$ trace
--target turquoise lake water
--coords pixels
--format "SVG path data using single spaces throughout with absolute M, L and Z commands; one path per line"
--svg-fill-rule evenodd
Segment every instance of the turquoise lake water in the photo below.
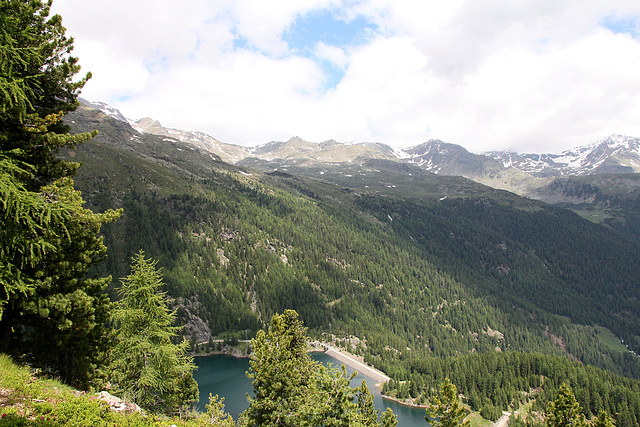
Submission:
M 202 411 L 206 411 L 205 406 L 208 402 L 209 393 L 225 398 L 226 411 L 236 420 L 239 414 L 249 406 L 245 395 L 252 392 L 251 380 L 245 374 L 249 367 L 249 360 L 222 355 L 211 356 L 194 358 L 198 368 L 194 375 L 200 390 L 200 400 L 197 407 Z M 370 390 L 374 396 L 374 403 L 381 413 L 389 406 L 397 416 L 399 427 L 429 426 L 425 420 L 425 409 L 408 407 L 382 398 L 373 380 L 358 373 L 352 383 L 352 388 L 358 385 L 365 379 Z M 323 353 L 311 353 L 314 359 L 325 364 L 331 363 L 335 366 L 340 366 L 340 362 Z M 347 371 L 351 374 L 354 370 L 347 366 Z

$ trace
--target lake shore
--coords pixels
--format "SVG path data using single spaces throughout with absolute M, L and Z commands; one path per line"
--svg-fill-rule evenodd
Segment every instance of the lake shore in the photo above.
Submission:
M 382 388 L 382 384 L 389 381 L 390 377 L 383 372 L 365 363 L 364 358 L 330 345 L 325 342 L 313 341 L 308 344 L 308 353 L 324 353 L 331 357 L 348 366 L 365 376 L 373 380 L 376 386 L 380 391 Z M 225 355 L 237 358 L 250 358 L 250 354 L 241 352 L 238 348 L 226 345 L 222 350 L 198 354 L 195 354 L 196 357 L 204 357 L 214 355 Z M 381 393 L 382 398 L 404 406 L 418 408 L 426 408 L 426 405 L 420 405 L 404 401 Z
M 250 340 L 239 340 L 237 344 L 235 345 L 224 344 L 219 350 L 211 350 L 203 352 L 190 352 L 189 355 L 196 357 L 205 357 L 215 355 L 226 355 L 231 356 L 237 358 L 250 358 Z M 209 341 L 204 341 L 197 344 L 197 346 L 200 346 L 209 344 Z M 213 343 L 224 343 L 224 340 L 212 340 Z
M 392 401 L 400 405 L 415 408 L 426 408 L 429 406 L 425 405 L 422 405 L 411 403 L 392 397 L 382 394 L 381 395 L 382 398 L 387 400 Z
M 380 386 L 380 384 L 388 381 L 391 379 L 385 373 L 365 363 L 364 358 L 329 345 L 329 344 L 322 342 L 311 343 L 311 347 L 319 350 L 317 351 L 323 351 L 329 356 L 356 370 L 365 376 L 374 380 L 376 385 Z
M 329 345 L 323 342 L 317 342 L 311 347 L 317 352 L 323 351 L 329 356 L 341 362 L 357 371 L 363 375 L 374 380 L 378 389 L 382 390 L 382 384 L 391 379 L 383 372 L 365 363 L 364 358 Z M 396 403 L 400 405 L 415 408 L 425 408 L 428 406 L 407 402 L 397 398 L 385 395 L 381 393 L 382 398 Z
M 205 412 L 209 394 L 218 395 L 225 398 L 226 409 L 229 413 L 234 414 L 234 420 L 242 412 L 247 409 L 248 405 L 246 398 L 247 393 L 251 394 L 253 387 L 250 380 L 245 373 L 250 369 L 249 362 L 246 358 L 238 358 L 226 356 L 211 356 L 197 359 L 199 369 L 194 373 L 199 386 L 201 402 L 197 405 L 199 410 Z M 358 387 L 365 378 L 374 399 L 375 408 L 382 413 L 388 408 L 392 409 L 398 418 L 398 425 L 406 427 L 417 427 L 426 425 L 424 419 L 425 413 L 424 409 L 416 408 L 401 404 L 389 399 L 384 399 L 377 388 L 371 386 L 374 380 L 361 374 L 362 368 L 358 366 L 356 370 L 359 372 L 357 376 L 351 383 L 351 387 Z M 323 350 L 311 347 L 309 355 L 317 362 L 325 364 L 330 363 L 338 367 L 343 363 L 326 354 Z M 353 368 L 345 364 L 348 375 L 354 372 Z

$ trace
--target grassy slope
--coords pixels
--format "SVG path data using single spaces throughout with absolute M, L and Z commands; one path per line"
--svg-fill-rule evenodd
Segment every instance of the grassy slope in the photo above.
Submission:
M 209 425 L 202 415 L 185 422 L 177 418 L 159 417 L 151 414 L 145 415 L 138 413 L 122 413 L 112 411 L 107 403 L 100 400 L 93 394 L 78 391 L 55 380 L 34 376 L 28 368 L 16 366 L 7 356 L 0 354 L 0 425 L 5 426 L 120 426 L 138 427 L 175 425 L 184 427 Z

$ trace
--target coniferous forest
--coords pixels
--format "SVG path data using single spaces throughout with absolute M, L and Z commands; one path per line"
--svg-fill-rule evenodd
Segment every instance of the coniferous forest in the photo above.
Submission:
M 258 337 L 252 343 L 267 346 L 264 329 L 275 339 L 279 322 L 291 322 L 300 332 L 295 339 L 337 340 L 393 379 L 382 388 L 387 396 L 426 405 L 457 389 L 466 407 L 493 421 L 504 411 L 528 405 L 529 414 L 553 413 L 555 398 L 571 392 L 587 421 L 608 413 L 620 427 L 640 422 L 640 287 L 640 241 L 588 221 L 571 212 L 456 177 L 439 176 L 390 162 L 362 159 L 357 179 L 346 179 L 341 165 L 322 179 L 281 171 L 268 173 L 224 163 L 217 156 L 189 144 L 136 131 L 127 124 L 77 102 L 78 94 L 90 75 L 78 80 L 79 64 L 70 54 L 74 41 L 65 36 L 60 17 L 48 17 L 48 6 L 40 2 L 11 1 L 1 4 L 2 63 L 0 253 L 0 349 L 18 362 L 87 391 L 113 383 L 115 392 L 138 401 L 149 410 L 186 416 L 196 394 L 186 339 Z M 292 348 L 310 372 L 296 373 L 314 396 L 341 376 L 338 372 L 311 374 L 316 368 L 301 353 L 298 341 Z M 243 425 L 278 425 L 262 412 L 273 403 L 266 399 Z M 369 407 L 344 404 L 347 415 L 334 417 L 362 424 Z M 142 385 L 172 384 L 173 388 L 150 394 Z M 528 420 L 513 419 L 513 423 L 535 425 L 543 420 L 532 415 Z M 367 399 L 368 391 L 347 390 L 350 395 Z M 150 371 L 146 359 L 161 353 Z M 389 413 L 381 424 L 394 425 Z

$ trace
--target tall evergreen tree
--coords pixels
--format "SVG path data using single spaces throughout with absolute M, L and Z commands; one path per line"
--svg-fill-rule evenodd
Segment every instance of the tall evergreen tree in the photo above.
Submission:
M 51 2 L 8 0 L 0 3 L 0 295 L 0 351 L 8 352 L 77 386 L 87 385 L 107 343 L 103 327 L 109 315 L 109 303 L 103 292 L 111 278 L 87 277 L 88 270 L 103 259 L 106 250 L 99 235 L 101 224 L 117 219 L 119 213 L 110 211 L 98 215 L 82 207 L 83 202 L 70 177 L 80 165 L 61 161 L 55 155 L 62 146 L 70 148 L 92 137 L 94 132 L 70 136 L 61 120 L 64 113 L 76 108 L 79 91 L 90 76 L 74 79 L 80 68 L 75 57 L 70 56 L 74 41 L 66 37 L 60 16 L 48 17 Z
M 7 0 L 0 3 L 0 37 L 4 44 L 0 52 L 0 94 L 3 105 L 0 111 L 0 146 L 4 153 L 31 166 L 35 173 L 23 177 L 28 190 L 35 191 L 59 178 L 72 175 L 79 165 L 63 161 L 56 157 L 57 149 L 64 147 L 73 147 L 92 137 L 93 133 L 68 135 L 68 127 L 61 120 L 64 113 L 75 110 L 78 104 L 77 98 L 81 89 L 90 77 L 90 72 L 78 80 L 76 76 L 80 70 L 77 58 L 72 56 L 73 38 L 67 37 L 59 15 L 49 16 L 52 0 L 45 3 L 38 0 Z
M 185 340 L 178 344 L 171 342 L 182 328 L 173 326 L 176 314 L 167 307 L 167 298 L 165 293 L 161 292 L 162 284 L 161 274 L 156 268 L 157 261 L 148 260 L 142 251 L 133 257 L 132 273 L 122 280 L 122 285 L 118 290 L 121 300 L 116 303 L 113 317 L 116 334 L 116 343 L 112 351 L 111 364 L 111 378 L 119 394 L 146 409 L 156 412 L 177 413 L 190 408 L 191 404 L 197 399 L 198 391 L 197 385 L 193 377 L 195 366 L 193 358 L 186 355 L 189 343 Z
M 306 329 L 295 311 L 286 309 L 283 314 L 274 314 L 268 332 L 260 331 L 252 342 L 253 352 L 251 358 L 249 376 L 252 380 L 255 397 L 249 397 L 250 406 L 240 418 L 243 426 L 363 426 L 380 425 L 377 413 L 372 406 L 371 396 L 366 385 L 357 390 L 358 403 L 353 401 L 357 391 L 348 384 L 353 377 L 346 374 L 344 366 L 340 369 L 328 368 L 318 362 L 313 361 L 307 353 L 307 342 Z M 394 426 L 395 416 L 391 411 L 383 416 L 384 426 Z
M 295 311 L 287 310 L 281 315 L 276 314 L 272 317 L 271 326 L 266 334 L 262 329 L 252 341 L 253 352 L 251 356 L 249 376 L 252 380 L 255 396 L 249 398 L 250 407 L 246 410 L 250 426 L 295 426 L 302 425 L 303 414 L 299 410 L 305 406 L 303 399 L 310 385 L 312 373 L 316 366 L 307 354 L 306 343 L 306 330 Z
M 563 383 L 560 388 L 556 397 L 555 401 L 549 403 L 546 415 L 546 424 L 550 427 L 565 427 L 574 426 L 579 427 L 586 426 L 586 422 L 580 404 L 576 401 L 575 396 L 567 384 Z
M 427 415 L 424 419 L 434 427 L 443 427 L 466 426 L 470 425 L 469 421 L 462 422 L 462 419 L 466 416 L 466 412 L 459 400 L 456 386 L 447 377 L 441 385 L 439 396 L 434 396 L 432 402 L 426 409 Z
M 610 416 L 607 411 L 601 410 L 600 410 L 593 424 L 594 427 L 614 427 L 614 424 Z
M 387 408 L 383 414 L 382 413 L 381 421 L 380 423 L 381 427 L 396 427 L 398 424 L 397 417 L 390 408 Z
M 380 411 L 375 409 L 373 398 L 367 386 L 366 381 L 363 381 L 356 391 L 357 402 L 362 421 L 365 426 L 374 426 L 378 424 L 378 416 Z
M 209 424 L 214 426 L 221 427 L 234 427 L 235 423 L 230 415 L 224 411 L 225 405 L 224 403 L 225 399 L 224 397 L 220 398 L 216 394 L 214 397 L 211 393 L 209 396 L 209 402 L 206 406 L 207 411 L 206 414 L 206 418 Z

